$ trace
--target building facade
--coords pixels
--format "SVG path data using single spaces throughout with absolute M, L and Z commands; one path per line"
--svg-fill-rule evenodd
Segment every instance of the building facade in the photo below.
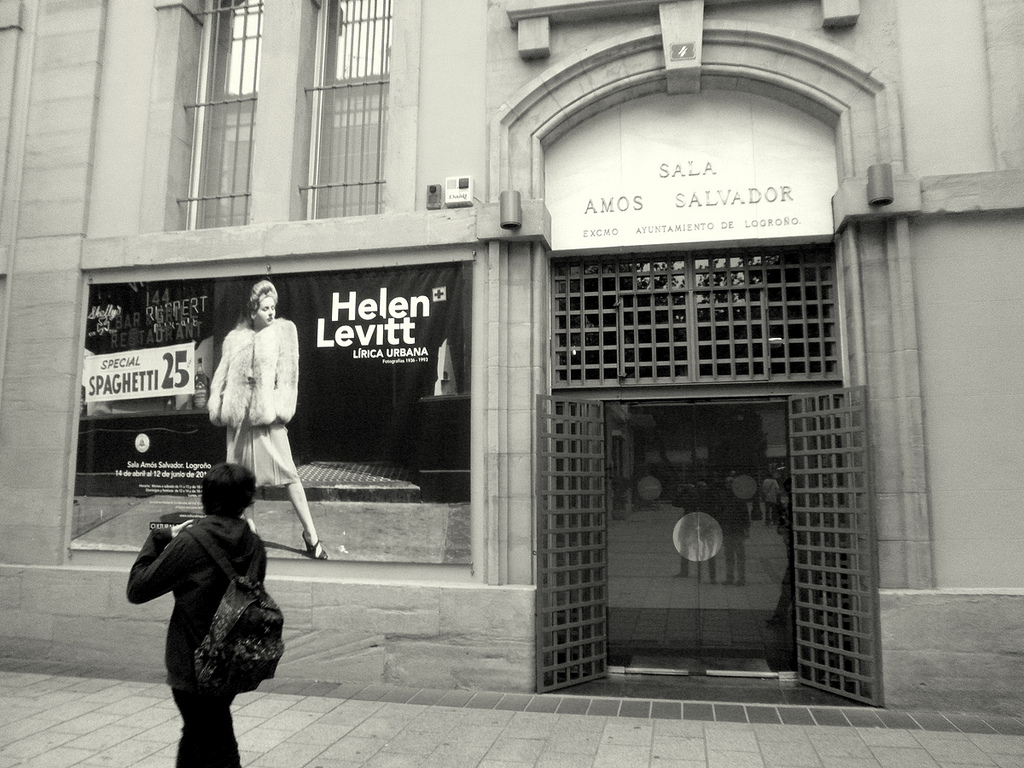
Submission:
M 328 562 L 303 558 L 298 524 L 281 489 L 263 489 L 253 516 L 272 553 L 267 583 L 287 615 L 283 676 L 426 687 L 529 691 L 565 688 L 616 671 L 784 677 L 871 705 L 1020 712 L 1019 628 L 1024 624 L 1019 409 L 1023 321 L 1013 281 L 1024 273 L 1024 8 L 1013 0 L 229 0 L 0 0 L 0 632 L 2 656 L 55 659 L 105 668 L 160 668 L 169 600 L 129 607 L 123 593 L 129 568 L 149 529 L 197 515 L 197 479 L 224 454 L 224 429 L 209 423 L 208 387 L 253 283 L 270 278 L 299 334 L 298 404 L 288 434 Z

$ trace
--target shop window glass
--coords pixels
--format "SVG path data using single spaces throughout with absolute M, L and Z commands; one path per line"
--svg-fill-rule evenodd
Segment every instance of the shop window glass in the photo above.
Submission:
M 255 408 L 282 407 L 291 455 L 317 521 L 317 530 L 333 559 L 463 564 L 469 559 L 471 309 L 472 269 L 468 261 L 373 269 L 276 273 L 269 277 L 276 293 L 275 320 L 257 332 L 249 302 L 253 288 L 268 279 L 266 273 L 90 284 L 85 326 L 71 548 L 137 551 L 150 530 L 200 517 L 200 482 L 210 466 L 227 459 L 227 444 Z M 273 556 L 304 557 L 304 550 L 285 490 L 264 476 L 252 514 Z M 271 334 L 268 343 L 252 341 L 247 332 Z
M 707 251 L 667 254 L 655 259 L 612 255 L 600 263 L 566 260 L 553 264 L 553 361 L 556 386 L 682 383 L 699 383 L 715 381 L 834 380 L 841 378 L 837 325 L 820 321 L 835 314 L 834 256 L 829 245 L 722 251 Z M 580 306 L 612 308 L 616 311 L 581 313 Z M 584 274 L 601 274 L 601 280 L 581 279 Z M 581 328 L 584 333 L 568 334 L 566 328 Z
M 189 196 L 186 200 L 188 228 L 194 229 L 247 224 L 249 207 L 253 138 L 259 76 L 263 4 L 257 0 L 215 0 L 205 13 L 204 28 L 204 44 L 197 103 L 191 107 L 195 112 L 192 171 Z
M 382 213 L 385 189 L 384 167 L 392 37 L 392 0 L 326 0 L 322 8 L 321 51 L 318 81 L 314 90 L 314 123 L 312 175 L 307 191 L 309 219 Z

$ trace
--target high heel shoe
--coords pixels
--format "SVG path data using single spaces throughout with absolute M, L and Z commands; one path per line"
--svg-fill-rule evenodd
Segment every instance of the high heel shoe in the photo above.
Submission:
M 307 532 L 303 531 L 302 536 L 306 550 L 306 554 L 313 559 L 324 560 L 329 559 L 328 555 L 324 549 L 319 539 L 315 543 L 311 543 L 310 538 Z

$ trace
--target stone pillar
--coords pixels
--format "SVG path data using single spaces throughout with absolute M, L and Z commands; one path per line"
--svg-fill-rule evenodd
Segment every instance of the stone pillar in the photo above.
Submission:
M 909 222 L 904 216 L 880 222 L 861 224 L 857 226 L 864 325 L 866 374 L 868 389 L 874 499 L 876 512 L 881 589 L 901 588 L 928 589 L 934 585 L 930 524 L 928 509 L 916 309 L 910 264 Z
M 186 227 L 186 206 L 178 201 L 188 195 L 190 178 L 195 110 L 183 108 L 195 101 L 202 39 L 202 0 L 154 0 L 154 7 L 157 13 L 156 42 L 151 80 L 140 219 L 140 232 L 178 231 Z
M 310 95 L 306 89 L 313 87 L 316 43 L 316 25 L 319 3 L 314 0 L 298 0 L 298 2 L 265 3 L 263 14 L 259 92 L 255 118 L 251 191 L 250 224 L 306 219 L 305 197 L 299 188 L 309 183 Z M 281 119 L 283 115 L 292 115 L 292 120 Z
M 10 149 L 12 118 L 16 89 L 16 80 L 18 69 L 19 40 L 22 35 L 22 22 L 23 8 L 21 0 L 0 0 L 0 238 L 5 229 L 2 225 L 5 208 L 3 202 L 6 198 L 7 186 L 6 182 L 7 160 Z M 4 244 L 0 240 L 0 274 L 6 271 L 6 264 Z
M 997 170 L 1024 169 L 1024 133 L 1020 130 L 1024 121 L 1024 50 L 1024 6 L 1017 0 L 984 0 L 983 4 L 990 80 L 989 87 Z
M 531 584 L 533 580 L 533 543 L 535 398 L 540 386 L 546 322 L 546 304 L 541 301 L 540 291 L 546 284 L 545 260 L 533 252 L 544 247 L 530 242 L 512 243 L 490 241 L 486 260 L 476 266 L 486 270 L 487 316 L 484 325 L 486 332 L 484 453 L 486 457 L 485 478 L 485 550 L 487 554 L 483 577 L 488 584 Z
M 58 564 L 64 561 L 70 508 L 73 435 L 80 392 L 81 322 L 83 290 L 79 268 L 84 240 L 107 0 L 83 0 L 71 4 L 58 0 L 44 0 L 26 14 L 26 31 L 34 36 L 31 87 L 28 96 L 24 151 L 10 159 L 9 167 L 20 166 L 21 181 L 8 279 L 10 299 L 0 405 L 0 464 L 3 468 L 5 492 L 0 502 L 0 563 Z

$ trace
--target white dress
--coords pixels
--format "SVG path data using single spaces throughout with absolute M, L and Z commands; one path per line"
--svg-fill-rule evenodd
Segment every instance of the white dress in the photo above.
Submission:
M 257 486 L 273 486 L 286 485 L 300 480 L 292 456 L 287 428 L 281 423 L 254 426 L 245 420 L 240 426 L 227 428 L 227 461 L 240 464 L 247 467 L 255 474 Z

